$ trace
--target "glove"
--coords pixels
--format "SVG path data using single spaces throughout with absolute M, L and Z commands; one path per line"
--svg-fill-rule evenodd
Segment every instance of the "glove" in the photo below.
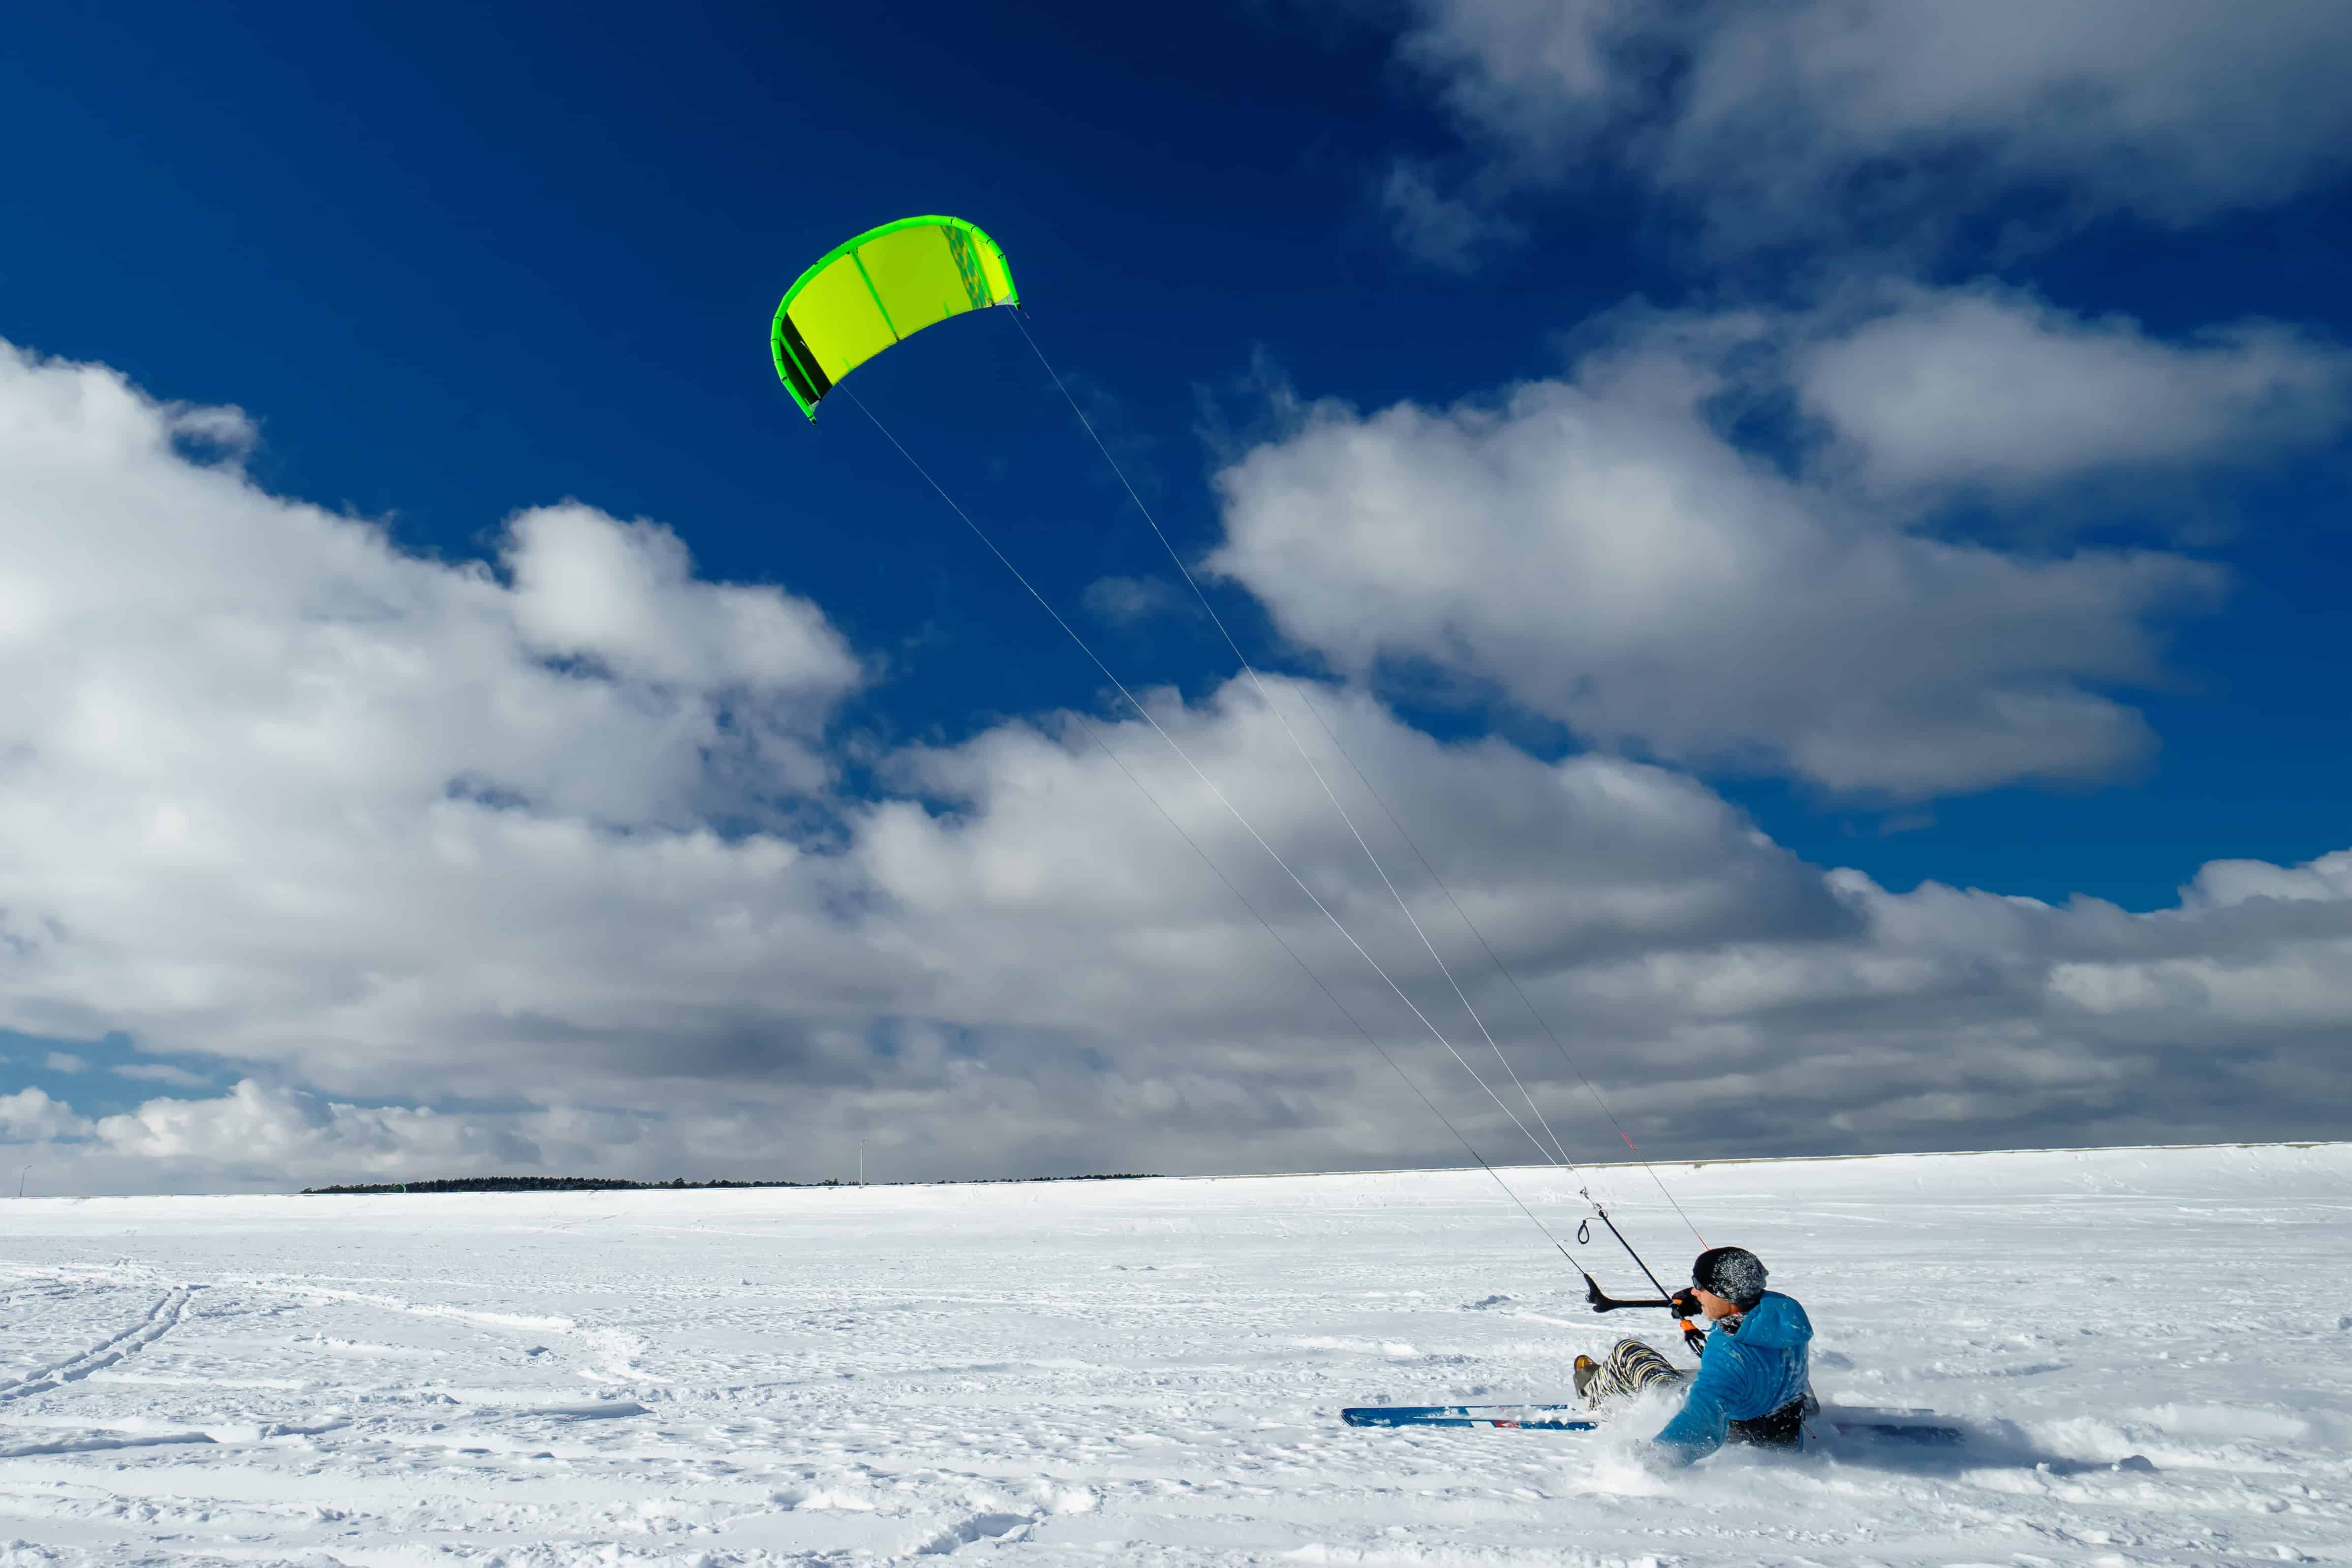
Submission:
M 1694 1318 L 1702 1314 L 1703 1310 L 1698 1301 L 1694 1288 L 1686 1287 L 1675 1292 L 1669 1298 L 1670 1307 L 1675 1316 L 1685 1319 Z

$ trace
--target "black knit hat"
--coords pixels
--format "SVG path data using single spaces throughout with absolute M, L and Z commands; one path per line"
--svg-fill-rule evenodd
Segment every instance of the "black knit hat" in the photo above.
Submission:
M 1699 1255 L 1693 1266 L 1693 1285 L 1730 1301 L 1743 1312 L 1753 1309 L 1765 1291 L 1768 1275 L 1765 1266 L 1753 1253 L 1738 1247 L 1712 1248 Z

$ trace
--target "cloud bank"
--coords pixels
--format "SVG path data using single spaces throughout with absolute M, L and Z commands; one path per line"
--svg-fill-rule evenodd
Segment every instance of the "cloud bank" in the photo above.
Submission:
M 2334 82 L 2352 47 L 2352 13 L 2328 0 L 2283 0 L 2249 9 L 2158 0 L 2122 7 L 2092 0 L 1987 0 L 1967 6 L 1922 5 L 1901 0 L 1800 0 L 1761 6 L 1715 0 L 1665 6 L 1632 0 L 1414 0 L 1399 56 L 1430 82 L 1490 167 L 1472 191 L 1555 183 L 1601 169 L 1626 171 L 1698 214 L 1716 244 L 1736 247 L 1823 235 L 1930 236 L 2006 196 L 2037 197 L 2044 224 L 2068 224 L 2116 212 L 2173 225 L 2284 199 L 2343 173 L 2352 144 L 2352 105 Z M 1419 242 L 1419 214 L 1459 199 L 1429 188 L 1399 214 L 1409 249 Z M 1479 219 L 1474 205 L 1448 221 L 1457 230 Z
M 1271 845 L 1457 1047 L 1486 1047 L 1254 687 L 1151 698 L 1158 721 L 1249 819 L 1254 837 L 1134 714 L 1054 715 L 873 759 L 870 789 L 843 784 L 841 715 L 870 677 L 821 609 L 781 586 L 706 581 L 670 531 L 569 502 L 509 518 L 488 562 L 423 559 L 367 523 L 266 492 L 238 466 L 254 431 L 238 413 L 158 402 L 106 369 L 0 352 L 0 645 L 19 677 L 0 689 L 0 1026 L 63 1044 L 126 1035 L 145 1056 L 114 1075 L 168 1085 L 127 1112 L 90 1114 L 37 1087 L 0 1094 L 0 1133 L 52 1191 L 240 1186 L 504 1170 L 816 1178 L 845 1173 L 861 1135 L 889 1176 L 1363 1166 L 1461 1157 L 1349 1019 L 1353 1014 L 1492 1158 L 1534 1158 L 1507 1121 L 1259 844 Z M 1496 408 L 1321 410 L 1229 471 L 1227 569 L 1341 667 L 1406 653 L 1666 758 L 1748 749 L 1827 783 L 1917 791 L 2110 768 L 2142 743 L 2129 711 L 2094 687 L 2152 665 L 2155 616 L 2216 591 L 2213 570 L 2177 553 L 1967 549 L 1872 520 L 1863 489 L 1987 482 L 1980 465 L 1924 454 L 1885 399 L 1843 415 L 1840 390 L 1870 378 L 1872 332 L 1933 329 L 1953 309 L 2004 310 L 2029 354 L 2127 350 L 2213 382 L 2223 423 L 2332 374 L 2303 347 L 2250 331 L 2170 350 L 2111 326 L 2072 331 L 2015 299 L 1924 298 L 1844 326 L 1664 319 Z M 1481 1017 L 1573 1150 L 1612 1143 L 1578 1071 L 1659 1155 L 2306 1134 L 2336 1124 L 2347 1088 L 2331 1051 L 2352 1010 L 2352 860 L 2209 866 L 2175 908 L 2148 915 L 1933 886 L 1901 894 L 1795 858 L 1689 773 L 1598 749 L 1548 761 L 1494 738 L 1447 745 L 1404 723 L 1364 685 L 1275 679 L 1267 690 L 1340 790 Z M 1820 471 L 1774 472 L 1726 440 L 1706 409 L 1738 355 L 1706 343 L 1759 343 L 1826 427 Z M 1346 538 L 1348 624 L 1295 568 L 1285 507 Z M 1457 900 L 1575 1054 L 1564 1061 L 1458 919 Z M 1409 850 L 1339 757 L 1344 747 L 1414 837 Z
M 2224 328 L 2186 345 L 2156 341 L 2128 321 L 2086 322 L 2007 290 L 1899 287 L 1813 311 L 1627 314 L 1562 376 L 1444 410 L 1407 403 L 1370 413 L 1323 402 L 1218 475 L 1229 534 L 1211 564 L 1263 600 L 1291 636 L 1357 676 L 1390 661 L 1434 669 L 1570 727 L 1589 740 L 1689 765 L 1786 774 L 1829 789 L 1914 798 L 2011 783 L 2112 778 L 2145 759 L 2155 738 L 2116 691 L 2163 679 L 2160 648 L 2168 623 L 2218 603 L 2228 580 L 2218 565 L 2168 549 L 1989 539 L 1980 515 L 1963 534 L 1935 526 L 1944 510 L 1969 500 L 2024 504 L 2095 478 L 2151 486 L 2336 434 L 2346 422 L 2352 356 L 2262 323 Z M 1741 432 L 1757 411 L 1787 415 L 1766 440 Z
M 2352 356 L 2296 329 L 2260 319 L 2221 325 L 2182 342 L 2158 340 L 2129 319 L 2084 319 L 2017 290 L 1982 284 L 1958 289 L 1890 288 L 1853 323 L 1804 334 L 1790 372 L 1796 397 L 1828 427 L 1854 473 L 1877 497 L 1960 488 L 2011 501 L 2081 480 L 2122 475 L 2162 485 L 2213 469 L 2246 471 L 2339 434 L 2352 408 Z

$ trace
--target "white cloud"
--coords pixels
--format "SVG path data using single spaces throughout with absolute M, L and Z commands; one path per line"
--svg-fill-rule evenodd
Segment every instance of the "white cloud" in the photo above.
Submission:
M 2218 862 L 2169 910 L 2134 915 L 2093 900 L 2063 906 L 1929 883 L 1897 895 L 1849 871 L 1820 879 L 1769 850 L 1750 862 L 1795 895 L 1794 920 L 1726 898 L 1743 873 L 1700 878 L 1712 922 L 1653 898 L 1648 930 L 1614 911 L 1586 910 L 1560 941 L 1546 940 L 1547 911 L 1511 924 L 1512 889 L 1486 887 L 1467 863 L 1444 862 L 1643 1146 L 1662 1155 L 2332 1135 L 2352 1097 L 2339 1047 L 2352 1008 L 2352 851 L 2294 868 Z M 925 946 L 946 927 L 917 922 L 917 946 L 970 988 L 958 1004 L 990 1050 L 961 1058 L 917 1032 L 901 1040 L 924 1066 L 830 1095 L 821 1082 L 726 1107 L 670 1100 L 630 1113 L 567 1105 L 499 1112 L 366 1107 L 248 1081 L 210 1100 L 160 1100 L 92 1124 L 33 1089 L 0 1101 L 0 1128 L 39 1149 L 48 1191 L 303 1184 L 505 1172 L 828 1176 L 862 1135 L 898 1177 L 1003 1168 L 1244 1168 L 1452 1158 L 1444 1135 L 1362 1048 L 1262 963 L 1265 946 L 1197 913 L 1116 898 L 1072 913 L 1041 905 L 1036 887 L 997 884 L 979 906 L 1024 932 L 965 953 Z M 1487 976 L 1465 964 L 1463 975 L 1572 1150 L 1601 1158 L 1614 1141 L 1574 1081 Z M 1492 1157 L 1533 1158 L 1499 1113 L 1363 986 L 1342 989 Z M 986 834 L 1013 834 L 1049 779 L 994 778 Z M 1618 776 L 1646 830 L 1624 858 L 1679 841 L 1634 773 Z M 1087 758 L 1037 740 L 1065 786 Z M 1605 876 L 1555 895 L 1554 913 L 1609 886 Z M 1630 820 L 1605 812 L 1590 828 L 1596 841 Z M 1431 1001 L 1432 974 L 1407 977 Z M 1722 813 L 1689 793 L 1701 820 Z
M 2086 475 L 2128 471 L 2164 476 L 2218 465 L 2248 466 L 2340 431 L 2352 406 L 2352 356 L 2281 326 L 2258 322 L 2226 326 L 2179 344 L 2157 340 L 2130 319 L 2084 320 L 2027 296 L 1983 285 L 1956 291 L 1898 290 L 1889 308 L 1798 350 L 1793 382 L 1806 407 L 1829 422 L 1878 489 L 1962 485 L 2014 493 Z
M 1218 476 L 1229 535 L 1212 564 L 1257 594 L 1289 634 L 1360 675 L 1384 661 L 1414 661 L 1483 684 L 1596 741 L 1684 762 L 1787 772 L 1832 789 L 1917 797 L 2016 781 L 2106 777 L 2145 757 L 2153 737 L 2107 689 L 2155 677 L 2162 619 L 2210 602 L 2224 580 L 2216 568 L 2179 555 L 2118 549 L 2037 553 L 1940 538 L 1917 528 L 1925 503 L 1892 507 L 1852 478 L 1899 478 L 1911 487 L 1997 473 L 2016 486 L 2049 482 L 2139 455 L 2095 421 L 2053 432 L 2003 471 L 1985 446 L 2004 413 L 1945 423 L 1853 394 L 1890 336 L 1937 339 L 1961 315 L 2017 313 L 1981 296 L 1921 294 L 1841 338 L 1812 316 L 1638 316 L 1564 378 L 1517 387 L 1500 407 L 1400 405 L 1368 415 L 1331 403 L 1306 410 L 1296 430 L 1245 455 Z M 1790 355 L 1846 455 L 1818 472 L 1790 472 L 1727 435 L 1713 413 L 1719 399 L 1770 394 Z M 2194 395 L 2195 364 L 2161 404 L 2141 403 L 2181 459 L 2201 438 L 2244 423 L 2244 402 Z M 2112 329 L 2065 328 L 2046 315 L 2027 317 L 2025 347 L 2057 375 L 2075 375 Z M 2223 392 L 2250 374 L 2226 361 L 2215 377 Z
M 79 1073 L 86 1070 L 88 1064 L 82 1059 L 68 1052 L 52 1051 L 46 1054 L 43 1063 L 48 1071 L 69 1074 Z
M 2284 198 L 2344 169 L 2352 141 L 2352 98 L 2338 90 L 2342 61 L 2352 54 L 2352 11 L 2332 0 L 2283 0 L 2255 7 L 2212 6 L 2195 0 L 1990 0 L 1963 7 L 1886 0 L 1798 0 L 1782 5 L 1652 5 L 1633 0 L 1418 0 L 1400 51 L 1432 78 L 1460 120 L 1525 181 L 1550 179 L 1583 162 L 1621 161 L 1698 205 L 1722 238 L 1772 238 L 1832 230 L 1844 221 L 1926 221 L 2009 191 L 2056 191 L 2078 214 L 2126 209 L 2174 224 Z
M 243 432 L 232 414 L 159 406 L 104 371 L 0 355 L 0 643 L 27 679 L 0 686 L 0 1027 L 66 1040 L 121 1034 L 192 1064 L 221 1061 L 239 1085 L 92 1118 L 30 1089 L 0 1100 L 7 1136 L 38 1150 L 47 1192 L 299 1185 L 512 1169 L 642 1176 L 845 1175 L 861 1135 L 893 1176 L 1360 1165 L 1454 1157 L 1443 1133 L 1071 716 L 863 758 L 887 793 L 840 794 L 824 726 L 858 667 L 813 608 L 780 591 L 700 582 L 663 532 L 571 506 L 513 531 L 495 572 L 406 557 L 367 525 L 283 499 L 174 447 L 177 431 Z M 1310 698 L 1622 1113 L 1664 1153 L 2085 1138 L 2111 1132 L 2294 1134 L 2343 1097 L 2312 1045 L 2352 1019 L 2345 867 L 2210 867 L 2180 909 L 2151 917 L 1929 889 L 1901 896 L 1802 864 L 1695 779 L 1605 754 L 1544 762 L 1497 740 L 1442 746 L 1355 689 L 1270 682 L 1479 1007 L 1579 1149 L 1605 1145 L 1570 1075 L 1330 747 Z M 1565 461 L 1652 528 L 1570 538 L 1614 598 L 1560 576 L 1584 617 L 1624 630 L 1690 596 L 1739 615 L 1747 574 L 1801 596 L 1808 549 L 1863 589 L 1909 573 L 1936 588 L 1876 600 L 1883 622 L 1980 612 L 1979 578 L 2020 596 L 2021 670 L 2134 669 L 2130 609 L 2181 584 L 2177 560 L 2091 555 L 2049 563 L 1904 544 L 1727 450 L 1695 410 L 1691 357 L 1632 354 L 1495 413 L 1318 415 L 1276 467 L 1325 442 L 1446 458 L 1440 474 L 1501 486 L 1494 528 L 1431 543 L 1411 510 L 1355 518 L 1366 549 L 1421 551 L 1433 581 L 1462 580 L 1517 527 L 1542 542 Z M 1476 1033 L 1247 684 L 1156 714 L 1458 1044 Z M 1504 1121 L 1145 725 L 1123 715 L 1094 729 L 1401 1061 L 1498 1157 L 1525 1157 Z M 764 811 L 783 787 L 831 825 L 809 841 Z M 1561 609 L 1495 604 L 1505 632 L 1549 637 Z M 2032 617 L 2074 610 L 2077 652 Z M 1999 692 L 2011 669 L 1978 652 L 1968 668 Z M 1516 554 L 1495 579 L 1507 596 L 1535 576 Z M 722 836 L 707 818 L 771 824 Z
M 900 909 L 898 931 L 937 956 L 926 967 L 958 988 L 939 998 L 960 1019 L 1147 1032 L 1231 1017 L 1237 1004 L 1278 1008 L 1294 1026 L 1326 1030 L 1338 1020 L 1120 770 L 1121 762 L 1299 950 L 1391 1024 L 1412 1022 L 1251 836 L 1154 732 L 1135 720 L 1097 727 L 1117 764 L 1078 730 L 1054 738 L 1024 727 L 998 728 L 953 749 L 904 754 L 899 782 L 961 808 L 944 817 L 904 800 L 876 805 L 860 836 L 860 856 Z M 1662 769 L 1601 756 L 1544 764 L 1497 742 L 1447 747 L 1402 725 L 1364 696 L 1268 680 L 1294 730 L 1312 737 L 1326 776 L 1352 779 L 1321 725 L 1373 779 L 1433 863 L 1483 912 L 1478 924 L 1506 956 L 1552 959 L 1636 941 L 1667 946 L 1720 941 L 1741 932 L 1829 930 L 1841 915 L 1812 876 L 1703 786 Z M 1352 836 L 1254 688 L 1237 680 L 1201 707 L 1158 703 L 1159 723 L 1380 959 L 1415 986 L 1439 981 Z M 1432 883 L 1415 873 L 1416 918 L 1451 939 L 1457 960 L 1474 950 Z M 1358 821 L 1399 867 L 1415 863 L 1360 786 L 1344 793 Z M 1049 953 L 1061 978 L 1049 995 L 1036 995 L 1030 966 Z M 1540 862 L 1528 859 L 1529 841 L 1548 846 Z
M 55 1100 L 37 1087 L 29 1087 L 0 1098 L 0 1137 L 11 1143 L 45 1143 L 86 1132 L 88 1124 L 75 1115 L 68 1104 Z
M 814 608 L 775 589 L 692 583 L 677 540 L 573 506 L 520 517 L 504 548 L 515 587 L 482 569 L 404 556 L 374 528 L 261 493 L 236 468 L 193 462 L 174 444 L 182 428 L 228 429 L 232 416 L 154 404 L 104 369 L 43 362 L 0 353 L 0 514 L 13 546 L 0 565 L 0 643 L 21 678 L 0 693 L 0 923 L 13 955 L 5 1019 L 31 1032 L 93 1038 L 116 1026 L 250 1057 L 313 1056 L 383 1083 L 404 1080 L 403 1052 L 468 1054 L 483 1031 L 564 1037 L 579 965 L 581 1009 L 594 1014 L 595 978 L 709 949 L 747 904 L 825 928 L 818 878 L 773 901 L 772 879 L 802 852 L 772 833 L 723 841 L 703 824 L 713 811 L 760 821 L 776 795 L 824 783 L 822 727 L 857 668 Z M 493 1061 L 474 1070 L 498 1093 L 530 1070 Z M 683 973 L 674 999 L 690 1015 L 705 1007 Z
M 110 1153 L 168 1168 L 274 1174 L 330 1166 L 370 1176 L 410 1171 L 422 1166 L 470 1173 L 500 1164 L 528 1166 L 540 1153 L 526 1141 L 474 1118 L 441 1114 L 426 1107 L 367 1108 L 273 1087 L 247 1079 L 226 1094 L 207 1100 L 153 1099 L 128 1113 L 104 1117 L 91 1130 Z
M 2352 900 L 2352 853 L 2324 857 L 2300 868 L 2282 868 L 2264 862 L 2236 860 L 2212 862 L 2202 867 L 2184 897 L 2184 904 L 2205 909 L 2223 909 L 2262 900 L 2322 904 Z
M 165 1083 L 183 1088 L 209 1088 L 215 1081 L 206 1075 L 167 1063 L 156 1062 L 132 1062 L 115 1065 L 109 1070 L 113 1075 L 133 1081 Z
M 593 508 L 569 503 L 524 512 L 511 521 L 502 559 L 514 583 L 512 601 L 515 620 L 530 643 L 551 653 L 596 659 L 623 678 L 706 692 L 732 688 L 800 695 L 824 703 L 854 685 L 859 674 L 844 641 L 813 604 L 770 589 L 697 582 L 686 547 L 668 528 L 642 521 L 622 527 Z

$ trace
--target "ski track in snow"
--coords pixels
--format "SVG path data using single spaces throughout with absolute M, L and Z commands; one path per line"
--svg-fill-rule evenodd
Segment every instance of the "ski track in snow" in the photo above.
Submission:
M 58 1364 L 38 1368 L 0 1386 L 0 1404 L 43 1393 L 86 1377 L 110 1366 L 154 1342 L 178 1324 L 191 1292 L 184 1288 L 166 1291 L 140 1322 L 94 1347 Z
M 1956 1451 L 1859 1446 L 1799 1456 L 1733 1451 L 1667 1478 L 1633 1462 L 1650 1418 L 1594 1434 L 1345 1428 L 1341 1406 L 1560 1399 L 1571 1359 L 1631 1331 L 1682 1355 L 1662 1314 L 1590 1315 L 1575 1280 L 1478 1172 L 933 1188 L 0 1202 L 0 1564 L 704 1565 L 967 1561 L 1508 1568 L 1521 1564 L 2099 1565 L 2352 1561 L 2352 1145 L 1660 1166 L 1703 1230 L 1757 1249 L 1816 1322 L 1815 1385 L 1829 1402 L 1934 1409 L 1971 1433 Z M 1660 1272 L 1680 1274 L 1696 1245 L 1640 1172 L 1606 1171 L 1595 1188 Z M 1512 1178 L 1568 1234 L 1580 1213 L 1570 1177 L 1529 1170 Z M 1579 1256 L 1622 1294 L 1639 1278 L 1603 1239 Z

